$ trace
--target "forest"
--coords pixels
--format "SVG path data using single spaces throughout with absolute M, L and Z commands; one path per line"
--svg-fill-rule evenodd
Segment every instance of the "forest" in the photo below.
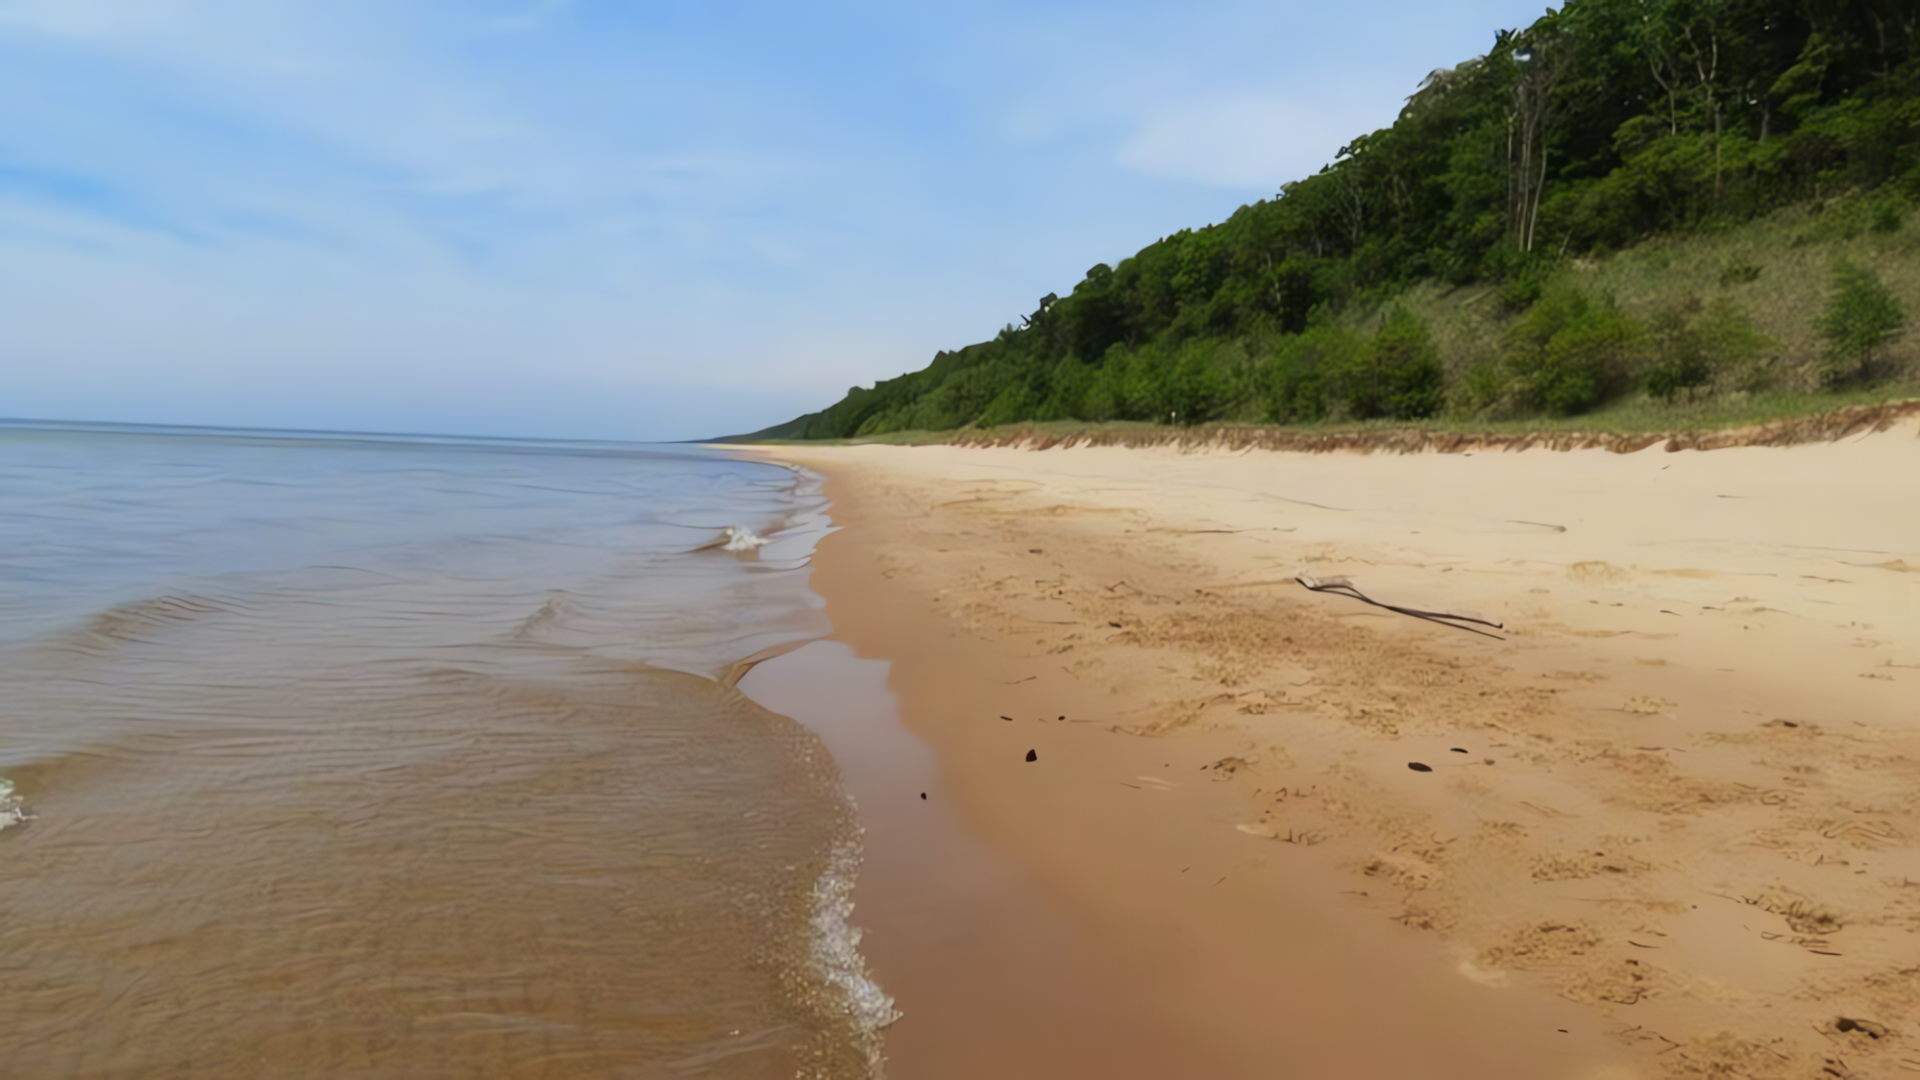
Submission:
M 1578 415 L 1634 395 L 1671 402 L 1791 383 L 1819 389 L 1867 386 L 1905 377 L 1903 268 L 1920 262 L 1906 215 L 1920 191 L 1920 57 L 1909 0 L 1572 0 L 1524 29 L 1497 32 L 1486 54 L 1425 76 L 1392 126 L 1354 138 L 1330 165 L 1213 225 L 1168 236 L 1114 266 L 1096 265 L 1064 296 L 986 341 L 937 354 L 926 368 L 849 392 L 841 402 L 758 435 L 813 440 L 1051 420 L 1293 424 Z M 1634 255 L 1735 235 L 1757 238 L 1627 301 Z M 1786 256 L 1804 247 L 1834 254 L 1815 273 L 1822 306 L 1805 317 L 1805 342 L 1767 320 L 1787 306 L 1754 284 L 1770 273 L 1780 288 L 1809 276 Z

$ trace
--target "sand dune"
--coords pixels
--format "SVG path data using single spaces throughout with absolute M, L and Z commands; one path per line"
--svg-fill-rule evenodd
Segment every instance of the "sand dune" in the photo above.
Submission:
M 776 455 L 826 473 L 842 531 L 823 546 L 818 580 L 839 634 L 863 655 L 890 660 L 906 725 L 933 747 L 963 817 L 1148 988 L 1167 1024 L 1205 1033 L 1250 1063 L 1279 1054 L 1307 1075 L 1882 1076 L 1920 1068 L 1920 425 L 1909 420 L 1888 431 L 1821 445 L 1619 454 L 1596 450 L 1393 455 L 873 446 L 783 449 Z M 1345 576 L 1373 599 L 1423 610 L 1468 610 L 1503 625 L 1477 634 L 1301 587 L 1299 576 Z

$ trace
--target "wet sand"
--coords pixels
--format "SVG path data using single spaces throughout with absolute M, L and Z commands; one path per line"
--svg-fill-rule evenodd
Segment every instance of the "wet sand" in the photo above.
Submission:
M 1920 431 L 1911 422 L 1861 439 L 1785 448 L 1392 455 L 1184 452 L 1166 449 L 784 448 L 771 454 L 824 472 L 840 531 L 821 545 L 815 577 L 840 641 L 868 662 L 804 649 L 762 667 L 788 685 L 810 670 L 817 730 L 836 696 L 861 702 L 869 734 L 823 730 L 859 799 L 870 842 L 855 914 L 875 973 L 906 1015 L 888 1033 L 889 1076 L 1169 1075 L 1166 1062 L 1205 1062 L 1203 1075 L 1616 1077 L 1882 1075 L 1920 1066 L 1920 796 Z M 1505 626 L 1485 637 L 1300 587 L 1297 574 L 1346 576 L 1375 599 L 1422 609 L 1475 609 Z M 868 661 L 880 661 L 910 743 L 852 753 L 898 727 Z

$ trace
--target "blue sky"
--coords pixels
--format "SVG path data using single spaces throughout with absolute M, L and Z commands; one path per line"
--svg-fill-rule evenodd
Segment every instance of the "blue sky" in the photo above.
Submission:
M 1066 293 L 1095 262 L 1115 262 L 1167 233 L 1216 221 L 1324 165 L 1351 136 L 1388 124 L 1427 71 L 1484 52 L 1498 28 L 1529 24 L 1543 8 L 1506 0 L 1340 4 L 1233 0 L 923 3 L 591 0 L 0 0 L 0 417 L 672 441 L 754 430 L 830 404 L 850 387 L 923 367 L 936 351 L 988 338 L 1048 292 Z

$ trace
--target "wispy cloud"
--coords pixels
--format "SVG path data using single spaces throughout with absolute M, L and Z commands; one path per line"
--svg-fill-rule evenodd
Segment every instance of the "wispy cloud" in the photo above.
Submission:
M 522 33 L 539 29 L 572 7 L 572 0 L 535 0 L 515 11 L 488 19 L 484 24 L 488 30 L 503 33 Z
M 1318 172 L 1368 119 L 1322 102 L 1307 103 L 1272 97 L 1231 97 L 1190 101 L 1150 112 L 1120 149 L 1116 158 L 1124 165 L 1150 175 L 1230 188 L 1276 190 L 1282 182 Z

